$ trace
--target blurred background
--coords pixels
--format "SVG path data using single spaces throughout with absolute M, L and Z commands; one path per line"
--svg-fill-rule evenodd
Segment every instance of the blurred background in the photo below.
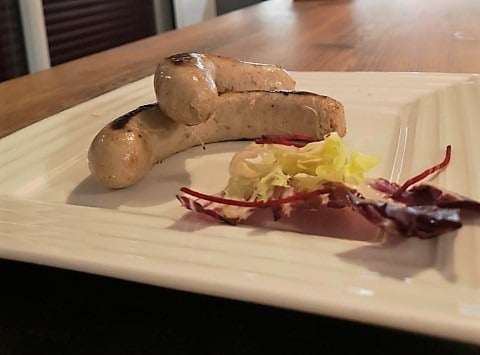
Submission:
M 257 3 L 263 0 L 117 0 L 113 1 L 95 0 L 0 0 L 0 82 L 26 74 L 31 73 L 81 57 L 170 30 L 191 25 L 228 12 Z

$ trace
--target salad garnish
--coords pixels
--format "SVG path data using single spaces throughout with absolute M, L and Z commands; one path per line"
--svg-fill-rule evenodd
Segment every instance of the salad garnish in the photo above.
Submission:
M 480 213 L 480 202 L 465 197 L 428 184 L 420 183 L 424 179 L 446 168 L 450 162 L 452 149 L 450 145 L 446 147 L 444 159 L 421 173 L 407 180 L 401 185 L 383 178 L 366 178 L 367 172 L 377 164 L 378 158 L 358 152 L 349 151 L 339 135 L 333 132 L 320 141 L 311 137 L 300 135 L 264 136 L 256 140 L 234 155 L 229 167 L 230 177 L 226 188 L 218 194 L 212 195 L 202 193 L 186 187 L 181 188 L 177 198 L 184 207 L 231 224 L 241 223 L 259 209 L 270 208 L 275 220 L 288 216 L 295 210 L 320 210 L 320 207 L 343 208 L 348 207 L 388 234 L 397 234 L 407 237 L 432 238 L 461 227 L 462 223 L 460 214 L 464 209 Z

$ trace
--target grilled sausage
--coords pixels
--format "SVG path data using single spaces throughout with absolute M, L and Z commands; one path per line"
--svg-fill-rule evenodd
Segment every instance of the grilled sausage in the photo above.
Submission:
M 154 78 L 154 84 L 157 101 L 162 111 L 169 117 L 178 122 L 188 125 L 195 125 L 208 120 L 219 104 L 219 96 L 225 92 L 257 90 L 294 90 L 295 82 L 281 66 L 244 62 L 231 58 L 215 55 L 208 55 L 196 53 L 181 53 L 166 58 L 158 65 Z
M 121 188 L 129 186 L 140 180 L 149 172 L 153 165 L 175 153 L 199 144 L 223 141 L 258 138 L 263 135 L 286 134 L 300 134 L 314 136 L 321 139 L 328 133 L 335 131 L 344 137 L 346 129 L 343 107 L 338 101 L 328 97 L 306 92 L 282 91 L 257 91 L 227 92 L 218 97 L 216 108 L 208 121 L 191 126 L 170 119 L 157 104 L 145 105 L 115 120 L 103 128 L 94 139 L 88 153 L 90 171 L 93 177 L 104 186 L 111 188 Z

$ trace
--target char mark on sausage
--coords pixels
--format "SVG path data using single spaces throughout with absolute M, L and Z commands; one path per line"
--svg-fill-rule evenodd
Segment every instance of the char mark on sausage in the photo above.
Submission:
M 140 106 L 137 108 L 117 118 L 110 123 L 110 126 L 112 130 L 118 130 L 124 128 L 131 119 L 136 115 L 143 111 L 148 110 L 158 105 L 156 104 L 158 103 L 151 103 L 153 104 L 148 104 Z

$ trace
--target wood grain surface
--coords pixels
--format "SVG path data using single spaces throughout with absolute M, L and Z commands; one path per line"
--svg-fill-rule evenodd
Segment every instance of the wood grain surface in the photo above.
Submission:
M 289 70 L 314 71 L 384 71 L 457 72 L 480 73 L 480 1 L 476 0 L 325 0 L 309 1 L 271 0 L 215 18 L 200 24 L 172 31 L 86 57 L 40 72 L 0 83 L 0 138 L 32 123 L 128 83 L 153 73 L 160 58 L 177 52 L 194 51 L 215 53 L 234 57 L 244 60 L 280 64 Z

